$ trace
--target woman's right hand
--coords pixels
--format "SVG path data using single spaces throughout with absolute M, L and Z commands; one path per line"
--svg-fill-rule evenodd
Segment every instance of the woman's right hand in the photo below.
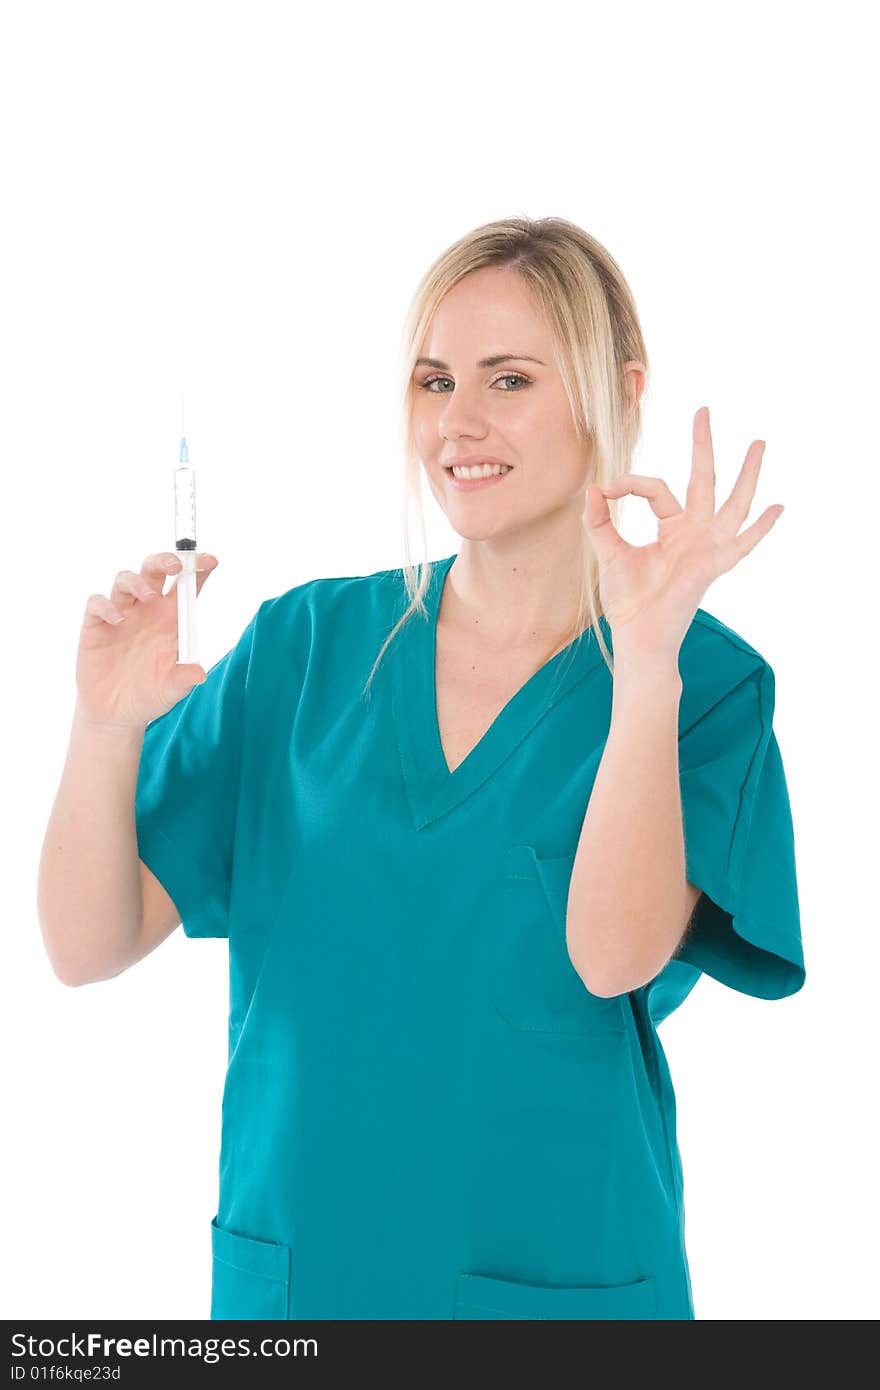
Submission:
M 93 593 L 87 601 L 76 662 L 77 714 L 91 724 L 141 730 L 152 720 L 165 713 L 207 677 L 200 663 L 177 663 L 178 642 L 176 577 L 167 594 L 161 593 L 166 577 L 180 573 L 180 561 L 175 552 L 160 552 L 146 557 L 139 574 L 128 570 L 118 572 L 109 597 Z M 219 561 L 209 554 L 197 555 L 196 594 Z

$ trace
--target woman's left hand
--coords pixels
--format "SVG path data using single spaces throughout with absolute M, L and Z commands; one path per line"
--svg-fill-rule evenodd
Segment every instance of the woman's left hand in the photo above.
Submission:
M 583 521 L 598 558 L 601 607 L 611 629 L 615 658 L 625 651 L 627 658 L 674 661 L 707 587 L 720 575 L 730 570 L 763 539 L 784 509 L 780 503 L 769 507 L 740 535 L 755 492 L 765 442 L 753 441 L 728 500 L 715 512 L 715 476 L 708 407 L 701 407 L 694 416 L 692 470 L 684 509 L 662 479 L 624 473 L 607 488 L 588 486 Z M 658 541 L 639 547 L 627 543 L 614 526 L 606 499 L 630 493 L 647 498 L 658 520 Z

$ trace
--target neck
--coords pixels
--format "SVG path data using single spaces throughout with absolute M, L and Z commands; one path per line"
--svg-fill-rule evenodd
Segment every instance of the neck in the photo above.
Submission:
M 489 542 L 463 541 L 460 552 L 449 569 L 443 592 L 443 623 L 476 634 L 491 647 L 509 651 L 513 647 L 559 650 L 573 639 L 579 592 L 579 568 L 582 562 L 581 536 L 576 537 L 577 543 L 529 551 L 506 549 Z

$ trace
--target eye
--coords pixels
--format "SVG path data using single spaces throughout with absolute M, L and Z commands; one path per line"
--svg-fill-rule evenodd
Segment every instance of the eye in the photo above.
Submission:
M 494 384 L 501 381 L 516 380 L 522 381 L 526 386 L 532 383 L 530 379 L 523 374 L 514 372 L 508 372 L 500 375 L 495 380 Z M 426 379 L 424 382 L 420 383 L 420 389 L 429 390 L 432 384 L 437 381 L 448 381 L 452 378 L 436 375 Z M 519 391 L 525 387 L 516 387 L 509 390 L 505 389 L 504 394 Z M 434 394 L 448 394 L 444 392 L 431 392 Z

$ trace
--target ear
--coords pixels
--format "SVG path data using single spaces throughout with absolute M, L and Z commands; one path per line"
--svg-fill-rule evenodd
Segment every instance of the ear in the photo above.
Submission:
M 645 365 L 637 361 L 629 361 L 624 365 L 625 383 L 631 408 L 635 408 L 639 402 L 645 387 L 647 374 Z

